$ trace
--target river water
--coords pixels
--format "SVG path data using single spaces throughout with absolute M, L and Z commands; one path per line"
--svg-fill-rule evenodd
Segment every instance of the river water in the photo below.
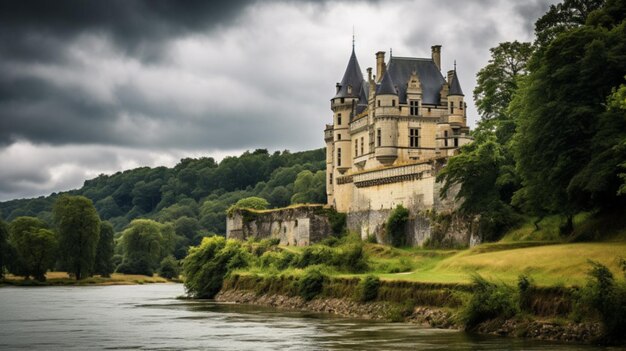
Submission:
M 509 338 L 479 337 L 456 331 L 424 328 L 409 324 L 356 320 L 323 315 L 203 301 L 181 300 L 175 298 L 185 293 L 181 284 L 151 284 L 149 285 L 85 287 L 48 287 L 30 288 L 8 287 L 0 288 L 0 350 L 24 349 L 33 350 L 145 349 L 168 350 L 424 350 L 601 350 L 601 348 L 540 342 Z

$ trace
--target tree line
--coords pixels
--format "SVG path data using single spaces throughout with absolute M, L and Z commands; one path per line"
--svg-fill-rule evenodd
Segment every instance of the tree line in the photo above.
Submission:
M 475 141 L 461 148 L 460 154 L 452 158 L 437 178 L 445 184 L 441 193 L 446 193 L 453 184 L 460 184 L 459 198 L 464 198 L 460 211 L 470 216 L 479 216 L 480 230 L 486 240 L 494 240 L 509 227 L 517 223 L 525 216 L 533 216 L 537 225 L 542 217 L 556 214 L 563 218 L 561 230 L 565 235 L 573 231 L 573 216 L 583 211 L 603 214 L 624 208 L 626 187 L 626 3 L 618 0 L 566 0 L 552 7 L 535 23 L 535 42 L 505 42 L 491 49 L 491 60 L 477 75 L 477 85 L 473 94 L 481 118 L 473 134 Z
M 9 222 L 0 224 L 0 266 L 17 275 L 45 279 L 45 272 L 50 269 L 68 271 L 78 279 L 95 274 L 106 276 L 113 272 L 153 275 L 155 271 L 167 277 L 177 277 L 179 268 L 179 261 L 186 256 L 189 247 L 200 243 L 203 237 L 225 234 L 226 211 L 229 207 L 255 199 L 261 201 L 263 208 L 284 206 L 294 203 L 325 203 L 325 154 L 323 149 L 294 153 L 287 151 L 270 154 L 263 149 L 245 153 L 238 157 L 228 157 L 218 164 L 211 158 L 184 159 L 174 167 L 141 168 L 98 177 L 87 181 L 81 189 L 34 199 L 8 201 L 0 204 L 0 214 Z

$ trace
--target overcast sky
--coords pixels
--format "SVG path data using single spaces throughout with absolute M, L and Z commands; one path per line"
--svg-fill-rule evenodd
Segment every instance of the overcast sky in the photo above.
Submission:
M 492 0 L 474 1 L 241 1 L 176 1 L 78 0 L 74 1 L 7 1 L 0 3 L 0 200 L 37 196 L 80 187 L 85 179 L 139 166 L 173 165 L 182 157 L 212 156 L 218 159 L 254 148 L 297 151 L 323 147 L 323 127 L 333 119 L 328 104 L 350 56 L 353 25 L 356 33 L 356 53 L 362 69 L 375 66 L 375 51 L 392 49 L 395 56 L 430 57 L 430 45 L 441 44 L 443 72 L 452 68 L 455 59 L 468 106 L 468 120 L 474 126 L 477 116 L 471 96 L 477 71 L 489 60 L 489 49 L 504 41 L 532 40 L 533 22 L 546 11 L 550 0 L 505 1 Z

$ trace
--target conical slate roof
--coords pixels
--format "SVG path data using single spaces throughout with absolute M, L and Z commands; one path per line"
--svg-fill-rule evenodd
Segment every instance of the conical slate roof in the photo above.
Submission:
M 383 76 L 381 83 L 377 86 L 376 93 L 376 95 L 398 95 L 397 90 L 391 77 L 391 75 L 388 70 Z
M 455 68 L 450 84 L 450 89 L 448 95 L 457 95 L 464 96 L 464 95 L 461 88 L 459 80 L 457 76 L 456 70 Z
M 357 59 L 353 48 L 345 73 L 340 84 L 340 88 L 335 97 L 335 98 L 346 97 L 358 97 L 361 91 L 361 87 L 364 82 L 364 79 Z M 348 93 L 348 86 L 352 86 L 351 93 Z

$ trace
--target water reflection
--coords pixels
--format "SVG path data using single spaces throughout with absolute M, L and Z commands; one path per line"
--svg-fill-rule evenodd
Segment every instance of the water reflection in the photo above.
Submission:
M 317 314 L 275 310 L 261 307 L 174 299 L 184 293 L 181 284 L 90 287 L 0 288 L 0 349 L 79 350 L 93 349 L 212 350 L 474 350 L 601 350 L 593 347 L 557 344 L 518 339 L 474 336 L 456 331 L 420 328 L 414 325 L 349 319 Z

